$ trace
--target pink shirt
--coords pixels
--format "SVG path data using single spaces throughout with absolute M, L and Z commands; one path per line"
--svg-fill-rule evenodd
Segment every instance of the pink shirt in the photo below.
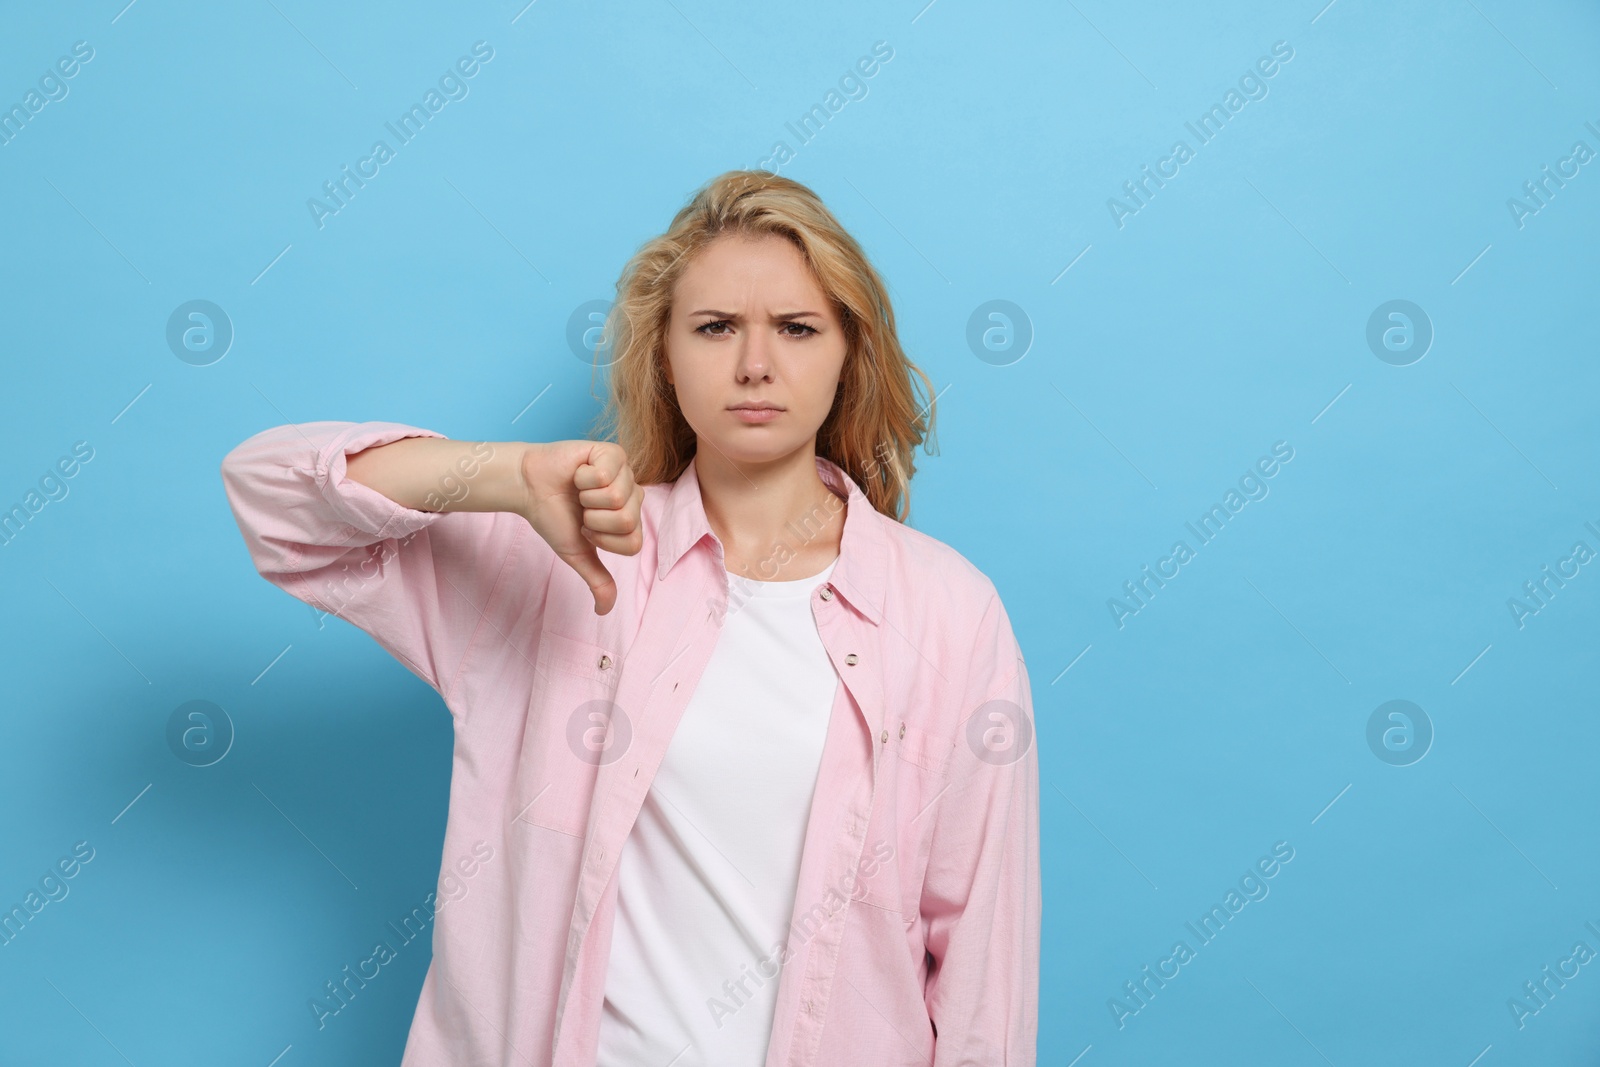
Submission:
M 392 422 L 319 422 L 266 429 L 232 449 L 221 466 L 227 496 L 257 571 L 295 597 L 358 625 L 441 695 L 453 718 L 455 743 L 443 867 L 472 862 L 470 893 L 435 912 L 433 950 L 401 1067 L 594 1065 L 622 847 L 716 641 L 729 596 L 721 545 L 707 523 L 693 463 L 675 483 L 645 486 L 639 554 L 599 553 L 619 588 L 613 611 L 598 617 L 587 585 L 520 516 L 504 512 L 427 512 L 409 509 L 346 477 L 346 455 L 405 437 L 444 435 Z M 1007 615 L 991 581 L 951 547 L 879 513 L 840 467 L 818 456 L 818 474 L 848 505 L 836 567 L 809 599 L 820 637 L 842 681 L 832 708 L 805 837 L 787 953 L 781 960 L 767 1067 L 833 1067 L 844 1064 L 1018 1067 L 1035 1064 L 1041 915 L 1037 760 L 1029 679 Z

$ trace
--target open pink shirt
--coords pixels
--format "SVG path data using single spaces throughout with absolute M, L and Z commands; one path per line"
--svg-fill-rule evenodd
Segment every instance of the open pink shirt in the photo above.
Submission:
M 220 467 L 228 499 L 258 572 L 295 597 L 358 625 L 441 695 L 454 720 L 454 759 L 442 864 L 494 850 L 472 875 L 470 894 L 435 912 L 433 948 L 402 1067 L 592 1067 L 595 1061 L 622 846 L 718 636 L 729 593 L 721 545 L 707 523 L 693 463 L 674 483 L 645 486 L 642 550 L 633 556 L 599 552 L 619 587 L 614 610 L 599 617 L 586 584 L 520 516 L 503 512 L 428 512 L 409 509 L 346 477 L 346 455 L 405 437 L 444 435 L 390 422 L 319 422 L 266 429 L 233 448 Z M 818 456 L 818 474 L 848 505 L 836 569 L 810 600 L 820 637 L 842 681 L 831 714 L 805 839 L 786 956 L 773 964 L 780 986 L 765 1067 L 1034 1065 L 1041 917 L 1037 760 L 1029 679 L 1007 615 L 991 581 L 951 547 L 879 513 L 840 467 Z

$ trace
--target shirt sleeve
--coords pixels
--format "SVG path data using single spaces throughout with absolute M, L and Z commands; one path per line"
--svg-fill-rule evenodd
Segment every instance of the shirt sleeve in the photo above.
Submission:
M 362 629 L 449 702 L 453 680 L 475 639 L 502 640 L 508 624 L 489 615 L 497 587 L 515 548 L 524 536 L 550 557 L 536 559 L 536 583 L 547 578 L 553 553 L 522 517 L 506 512 L 434 512 L 407 508 L 346 475 L 346 456 L 407 437 L 445 437 L 437 432 L 390 422 L 316 422 L 272 427 L 245 440 L 226 455 L 220 467 L 226 495 L 253 562 L 261 576 L 314 608 L 336 615 Z M 543 600 L 542 584 L 529 595 Z
M 978 1063 L 1000 1067 L 1033 1067 L 1036 1061 L 1041 912 L 1038 761 L 1029 678 L 1008 618 L 996 592 L 988 601 L 977 630 L 973 658 L 964 684 L 961 732 L 952 758 L 949 785 L 940 802 L 919 909 L 932 964 L 925 988 L 925 1002 L 936 1033 L 933 1067 Z

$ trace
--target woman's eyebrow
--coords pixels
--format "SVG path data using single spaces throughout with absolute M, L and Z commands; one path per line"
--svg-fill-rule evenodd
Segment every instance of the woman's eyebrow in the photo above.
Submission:
M 823 318 L 822 314 L 815 311 L 804 310 L 800 311 L 775 313 L 771 318 L 772 322 L 811 317 L 812 318 Z M 742 316 L 737 313 L 733 312 L 710 309 L 702 309 L 688 313 L 692 316 L 711 315 L 720 319 L 741 320 Z

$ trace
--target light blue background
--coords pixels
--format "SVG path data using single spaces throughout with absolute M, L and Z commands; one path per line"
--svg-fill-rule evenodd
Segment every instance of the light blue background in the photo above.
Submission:
M 313 612 L 256 577 L 225 502 L 217 464 L 246 435 L 287 421 L 388 419 L 475 439 L 582 437 L 604 388 L 565 340 L 574 308 L 610 296 L 621 264 L 709 177 L 766 160 L 780 138 L 797 151 L 781 172 L 815 187 L 889 279 L 905 346 L 938 388 L 938 456 L 921 457 L 912 524 L 962 551 L 997 583 L 1027 656 L 1038 718 L 1045 892 L 1041 1064 L 1580 1065 L 1600 1054 L 1600 962 L 1591 962 L 1519 1030 L 1506 1003 L 1583 941 L 1600 952 L 1596 674 L 1600 564 L 1590 563 L 1520 628 L 1506 603 L 1581 540 L 1600 551 L 1595 303 L 1600 164 L 1590 163 L 1519 229 L 1506 203 L 1581 140 L 1600 151 L 1600 12 L 1583 2 L 1110 4 L 824 3 L 758 11 L 736 3 L 366 5 L 358 10 L 282 0 L 227 5 L 97 2 L 8 11 L 0 38 L 0 105 L 11 106 L 79 39 L 95 56 L 1 153 L 4 418 L 0 420 L 0 507 L 18 503 L 74 441 L 89 441 L 93 458 L 0 554 L 7 708 L 0 722 L 0 904 L 9 909 L 80 839 L 96 856 L 0 955 L 0 1063 L 301 1065 L 398 1062 L 428 959 L 420 940 L 319 1032 L 307 1002 L 434 889 L 446 812 L 451 722 L 438 697 L 358 630 Z M 321 230 L 305 204 L 480 39 L 495 58 Z M 1123 1027 L 1107 1006 L 1280 840 L 1295 859 Z M 1280 440 L 1295 457 L 1121 629 L 1106 606 Z M 193 698 L 226 708 L 238 737 L 214 767 L 185 766 L 166 746 L 167 716 Z M 237 332 L 225 359 L 193 367 L 166 346 L 168 315 L 193 298 L 220 304 Z M 1421 305 L 1436 334 L 1421 361 L 1394 367 L 1367 348 L 1367 318 L 1393 298 Z M 1367 718 L 1391 698 L 1419 704 L 1436 734 L 1420 762 L 1394 767 L 1367 746 Z M 1279 40 L 1295 53 L 1209 145 L 1185 130 Z M 786 130 L 880 40 L 895 53 L 808 145 Z M 980 359 L 965 340 L 973 311 L 999 298 L 1023 309 L 1032 346 Z M 1119 229 L 1106 202 L 1182 137 L 1195 157 Z

